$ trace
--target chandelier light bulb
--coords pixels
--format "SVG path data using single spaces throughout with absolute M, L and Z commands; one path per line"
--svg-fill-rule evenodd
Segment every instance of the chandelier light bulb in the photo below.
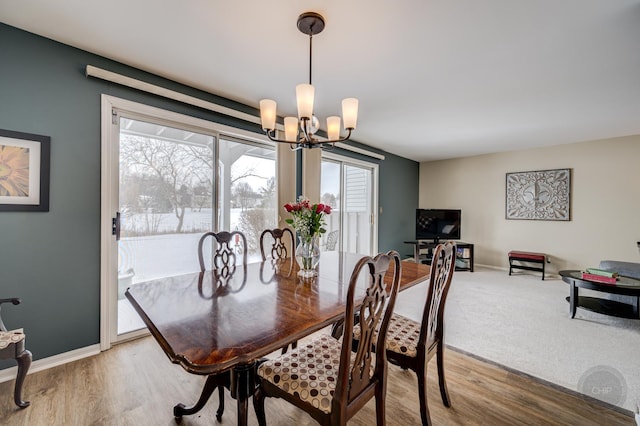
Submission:
M 291 117 L 285 117 L 284 121 L 285 135 L 285 140 L 288 142 L 296 142 L 298 134 L 298 119 L 295 117 L 289 116 Z
M 352 130 L 356 128 L 358 113 L 358 99 L 354 98 L 347 98 L 342 101 L 342 113 L 344 124 L 344 129 L 352 129 Z
M 271 131 L 271 130 L 275 129 L 276 111 L 276 101 L 269 99 L 264 99 L 260 101 L 260 112 L 261 122 L 263 130 Z
M 335 140 L 339 139 L 340 135 L 340 124 L 341 120 L 339 116 L 331 116 L 327 118 L 327 135 L 329 140 Z
M 296 95 L 298 112 L 298 116 L 300 119 L 305 118 L 311 119 L 313 115 L 314 91 L 314 87 L 310 84 L 300 84 L 296 86 Z

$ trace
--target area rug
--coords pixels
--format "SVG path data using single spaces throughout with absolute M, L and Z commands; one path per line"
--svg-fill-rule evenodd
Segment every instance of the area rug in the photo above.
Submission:
M 595 313 L 579 308 L 574 319 L 570 319 L 568 302 L 569 286 L 557 277 L 546 277 L 543 282 L 537 273 L 508 275 L 506 271 L 477 267 L 475 272 L 455 272 L 445 311 L 445 343 L 449 346 L 512 369 L 626 410 L 636 412 L 640 399 L 640 320 L 623 319 Z M 424 284 L 401 292 L 396 310 L 402 314 L 419 321 L 422 312 L 426 289 Z M 602 296 L 602 294 L 581 289 L 581 294 Z

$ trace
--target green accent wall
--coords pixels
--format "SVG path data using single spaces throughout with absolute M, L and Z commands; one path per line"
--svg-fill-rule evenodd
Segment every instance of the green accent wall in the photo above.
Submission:
M 0 212 L 0 298 L 21 297 L 22 305 L 3 305 L 2 316 L 8 328 L 24 327 L 27 337 L 27 346 L 37 360 L 99 343 L 100 311 L 100 159 L 101 155 L 100 96 L 105 94 L 260 133 L 260 126 L 160 97 L 85 76 L 85 66 L 89 64 L 249 113 L 256 113 L 255 109 L 104 58 L 0 23 L 0 129 L 51 136 L 50 212 Z M 413 238 L 413 215 L 418 203 L 419 163 L 383 152 L 388 158 L 380 163 L 380 198 L 379 249 L 406 251 L 402 241 Z M 4 360 L 0 369 L 15 365 Z

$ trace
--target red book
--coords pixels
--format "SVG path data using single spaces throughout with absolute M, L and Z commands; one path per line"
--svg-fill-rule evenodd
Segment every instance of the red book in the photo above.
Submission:
M 601 283 L 612 284 L 616 284 L 618 278 L 614 277 L 610 277 L 582 272 L 582 279 Z

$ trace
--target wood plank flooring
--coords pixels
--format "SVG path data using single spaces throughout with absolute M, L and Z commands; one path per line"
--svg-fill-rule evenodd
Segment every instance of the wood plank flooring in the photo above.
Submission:
M 30 407 L 20 411 L 13 403 L 13 381 L 0 384 L 0 424 L 13 425 L 175 425 L 172 409 L 177 402 L 193 405 L 200 393 L 205 378 L 186 373 L 181 367 L 171 364 L 152 337 L 146 337 L 119 345 L 100 355 L 29 375 L 25 381 L 24 398 L 31 401 Z M 636 425 L 630 415 L 606 408 L 599 404 L 452 350 L 447 350 L 445 364 L 452 407 L 448 409 L 441 402 L 437 382 L 435 359 L 429 364 L 429 404 L 433 425 Z M 413 373 L 389 366 L 390 379 L 386 401 L 388 425 L 420 425 L 416 379 Z M 268 399 L 265 405 L 269 425 L 316 425 L 308 415 L 280 400 Z M 198 415 L 184 417 L 182 425 L 216 425 L 217 393 L 204 408 Z M 375 407 L 372 401 L 348 423 L 365 426 L 375 424 Z M 226 392 L 226 409 L 221 424 L 236 425 L 235 401 Z M 257 425 L 256 419 L 250 403 L 249 425 Z

